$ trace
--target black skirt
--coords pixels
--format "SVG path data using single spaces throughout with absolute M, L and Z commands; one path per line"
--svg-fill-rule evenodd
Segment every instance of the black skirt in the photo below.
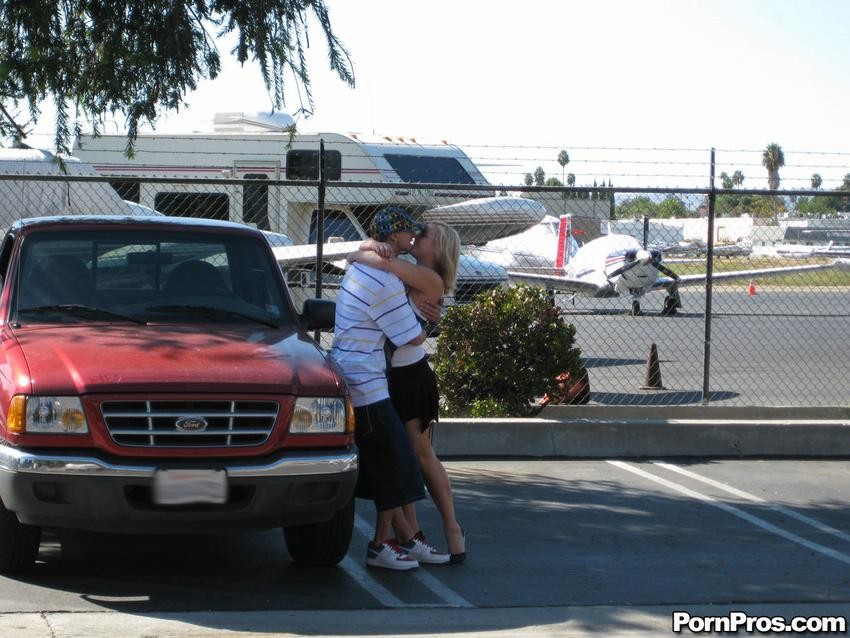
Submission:
M 426 431 L 432 422 L 438 421 L 439 399 L 436 377 L 427 360 L 427 356 L 415 363 L 407 366 L 390 368 L 389 379 L 389 385 L 390 397 L 398 415 L 403 423 L 416 419 L 420 420 L 422 432 Z

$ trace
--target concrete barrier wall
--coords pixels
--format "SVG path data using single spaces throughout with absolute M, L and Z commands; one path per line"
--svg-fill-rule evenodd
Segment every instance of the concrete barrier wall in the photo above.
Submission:
M 544 410 L 538 418 L 518 419 L 442 419 L 434 431 L 434 447 L 440 457 L 522 457 L 625 458 L 689 456 L 696 457 L 823 457 L 850 456 L 850 408 L 794 409 L 772 408 L 717 408 L 679 407 L 674 410 L 651 410 L 635 408 L 608 409 L 554 406 Z

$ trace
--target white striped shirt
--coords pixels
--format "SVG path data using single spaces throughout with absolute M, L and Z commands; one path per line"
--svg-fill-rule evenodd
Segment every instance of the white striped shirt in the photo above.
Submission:
M 388 337 L 397 346 L 404 345 L 421 334 L 421 328 L 409 303 L 401 280 L 393 274 L 356 263 L 346 271 L 336 302 L 335 335 L 331 350 L 331 356 L 340 367 L 350 391 L 353 405 L 357 407 L 372 404 L 389 397 L 386 375 L 385 341 Z

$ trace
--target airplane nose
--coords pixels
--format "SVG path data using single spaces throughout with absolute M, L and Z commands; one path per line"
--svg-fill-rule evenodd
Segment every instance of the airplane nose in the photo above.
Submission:
M 639 250 L 636 255 L 636 259 L 643 264 L 649 263 L 652 259 L 652 255 L 650 251 L 646 250 Z

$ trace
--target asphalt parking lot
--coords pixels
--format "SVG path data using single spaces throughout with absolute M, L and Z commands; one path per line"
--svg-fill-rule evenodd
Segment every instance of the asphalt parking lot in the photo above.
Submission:
M 850 369 L 845 363 L 850 355 L 850 341 L 843 337 L 850 327 L 847 305 L 848 294 L 843 290 L 762 288 L 755 297 L 748 297 L 742 287 L 727 286 L 715 290 L 712 311 L 708 391 L 711 406 L 846 406 Z M 640 317 L 629 317 L 623 299 L 577 299 L 575 306 L 567 299 L 559 300 L 567 313 L 566 320 L 576 325 L 576 339 L 589 372 L 592 404 L 606 406 L 638 405 L 645 406 L 701 405 L 703 396 L 705 336 L 705 292 L 691 289 L 682 292 L 683 310 L 674 317 L 659 317 L 658 306 L 647 306 L 647 314 Z M 640 389 L 646 380 L 648 355 L 653 342 L 657 347 L 663 390 L 645 391 Z
M 357 525 L 350 553 L 338 568 L 302 568 L 290 563 L 281 535 L 274 531 L 223 537 L 46 536 L 35 571 L 22 578 L 0 578 L 0 635 L 28 638 L 85 636 L 376 635 L 585 635 L 599 631 L 611 635 L 669 635 L 673 610 L 718 614 L 728 609 L 767 615 L 846 615 L 850 598 L 850 466 L 846 460 L 725 460 L 454 460 L 447 463 L 456 493 L 457 509 L 468 534 L 468 562 L 461 566 L 422 567 L 413 574 L 367 569 L 362 562 L 374 515 L 368 502 L 358 502 Z M 424 530 L 438 542 L 438 514 L 428 501 L 420 509 Z

